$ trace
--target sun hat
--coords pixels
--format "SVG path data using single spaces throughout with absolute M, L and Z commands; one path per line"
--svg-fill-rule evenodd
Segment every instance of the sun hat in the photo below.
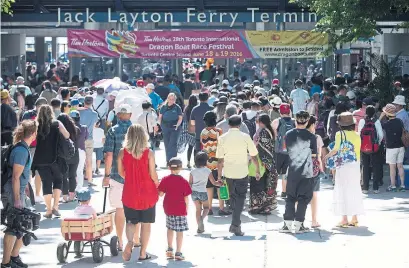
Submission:
M 392 103 L 393 104 L 399 105 L 406 106 L 405 97 L 406 96 L 401 95 L 397 95 Z
M 355 121 L 353 117 L 353 114 L 349 112 L 344 112 L 339 115 L 338 116 L 337 121 L 338 125 L 343 126 L 345 127 L 350 126 L 355 124 Z
M 282 99 L 281 98 L 277 96 L 278 97 L 274 97 L 271 101 L 271 105 L 272 104 L 274 108 L 279 108 L 282 103 Z
M 117 113 L 125 114 L 129 114 L 132 113 L 132 107 L 128 104 L 121 104 L 117 109 Z
M 383 109 L 383 111 L 386 115 L 391 116 L 395 116 L 396 114 L 396 106 L 392 104 L 387 104 Z
M 79 202 L 83 202 L 88 201 L 91 199 L 91 194 L 90 189 L 86 187 L 82 187 L 82 188 L 76 191 L 76 195 Z
M 225 96 L 220 96 L 218 100 L 218 104 L 228 104 L 228 98 Z
M 8 99 L 10 95 L 9 94 L 8 90 L 4 89 L 1 91 L 1 100 L 6 99 Z
M 279 106 L 279 110 L 280 114 L 281 114 L 284 115 L 282 114 L 289 115 L 291 113 L 291 109 L 289 104 L 285 103 L 283 103 Z

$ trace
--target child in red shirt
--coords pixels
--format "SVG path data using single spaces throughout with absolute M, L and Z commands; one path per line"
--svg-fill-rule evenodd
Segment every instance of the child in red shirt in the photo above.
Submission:
M 166 217 L 168 248 L 166 254 L 168 259 L 185 260 L 181 250 L 183 239 L 183 232 L 188 230 L 187 215 L 188 197 L 192 192 L 189 183 L 179 174 L 182 168 L 182 161 L 178 158 L 175 157 L 170 160 L 168 165 L 171 172 L 172 173 L 162 179 L 158 188 L 160 197 L 161 196 L 165 195 L 163 204 Z M 176 232 L 176 241 L 177 247 L 175 257 L 173 254 L 173 242 L 174 232 Z

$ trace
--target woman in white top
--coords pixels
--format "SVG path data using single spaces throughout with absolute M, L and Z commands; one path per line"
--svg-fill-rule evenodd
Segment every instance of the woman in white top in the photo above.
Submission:
M 358 126 L 358 133 L 361 137 L 361 148 L 363 191 L 364 194 L 367 194 L 369 189 L 369 181 L 373 172 L 373 190 L 375 194 L 379 193 L 379 185 L 383 178 L 383 168 L 382 147 L 383 143 L 382 143 L 384 135 L 383 133 L 382 126 L 379 120 L 375 118 L 376 110 L 374 106 L 370 105 L 366 109 L 366 117 L 360 120 Z M 374 139 L 370 139 L 372 132 L 374 135 Z M 368 147 L 366 149 L 363 147 Z

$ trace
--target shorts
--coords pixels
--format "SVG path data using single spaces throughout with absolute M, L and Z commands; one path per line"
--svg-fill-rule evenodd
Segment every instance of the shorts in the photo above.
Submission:
M 109 196 L 110 204 L 112 208 L 123 208 L 122 197 L 123 190 L 124 184 L 118 182 L 112 179 L 110 181 L 110 187 Z
M 290 160 L 288 154 L 280 153 L 276 153 L 276 167 L 278 175 L 285 175 L 287 174 Z
M 166 225 L 167 229 L 172 230 L 178 232 L 188 231 L 189 230 L 188 227 L 187 217 L 185 216 L 177 216 L 167 215 L 166 218 Z
M 90 161 L 92 162 L 93 146 L 93 140 L 86 140 L 85 143 L 86 160 L 86 161 Z
M 206 192 L 201 192 L 193 191 L 191 197 L 192 197 L 192 201 L 195 202 L 195 201 L 199 201 L 203 202 L 208 200 L 208 196 Z
M 387 148 L 386 151 L 386 163 L 389 164 L 402 164 L 404 159 L 405 152 L 405 148 L 403 147 L 399 148 L 393 148 L 391 149 Z
M 313 192 L 317 192 L 320 191 L 320 182 L 321 174 L 317 175 L 316 177 L 312 178 L 313 182 Z
M 103 160 L 104 155 L 102 146 L 101 148 L 94 148 L 94 151 L 96 155 L 96 159 L 97 161 L 99 160 Z
M 206 186 L 206 188 L 219 188 L 219 187 L 214 185 L 214 183 L 213 185 L 209 179 Z M 216 169 L 214 170 L 212 170 L 212 174 L 215 180 L 217 181 L 218 177 L 218 170 Z
M 125 216 L 127 224 L 128 223 L 134 224 L 143 223 L 154 223 L 155 221 L 156 211 L 156 207 L 154 206 L 151 208 L 144 210 L 137 210 L 123 206 Z

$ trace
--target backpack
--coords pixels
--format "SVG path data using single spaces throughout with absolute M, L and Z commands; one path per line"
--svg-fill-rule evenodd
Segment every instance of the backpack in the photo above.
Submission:
M 115 112 L 116 111 L 113 111 L 114 115 L 114 117 L 111 123 L 111 127 L 112 127 L 116 125 L 117 125 L 118 121 L 117 116 Z
M 10 156 L 13 149 L 20 146 L 25 146 L 20 142 L 15 145 L 6 145 L 1 147 L 1 178 L 2 176 L 1 183 L 1 193 L 5 192 L 4 191 L 4 187 L 9 180 L 10 180 L 12 172 L 12 168 L 9 164 Z M 29 154 L 29 157 L 27 161 L 28 162 L 31 156 L 30 155 L 29 151 L 27 150 Z
M 325 111 L 319 114 L 319 117 L 316 124 L 316 134 L 320 135 L 323 139 L 327 137 L 327 127 L 326 123 L 328 120 L 329 111 L 325 110 Z
M 243 122 L 247 127 L 248 128 L 250 137 L 253 138 L 256 132 L 256 116 L 249 120 L 247 118 L 247 114 L 242 112 Z
M 378 152 L 379 148 L 378 140 L 378 136 L 376 131 L 375 124 L 372 120 L 365 120 L 365 124 L 362 130 L 361 131 L 361 152 L 369 154 Z
M 277 130 L 277 136 L 275 144 L 275 152 L 278 153 L 287 153 L 287 150 L 285 141 L 286 133 L 290 130 L 294 128 L 295 128 L 295 124 L 293 120 L 292 119 L 287 121 L 282 118 L 279 120 L 279 124 Z

